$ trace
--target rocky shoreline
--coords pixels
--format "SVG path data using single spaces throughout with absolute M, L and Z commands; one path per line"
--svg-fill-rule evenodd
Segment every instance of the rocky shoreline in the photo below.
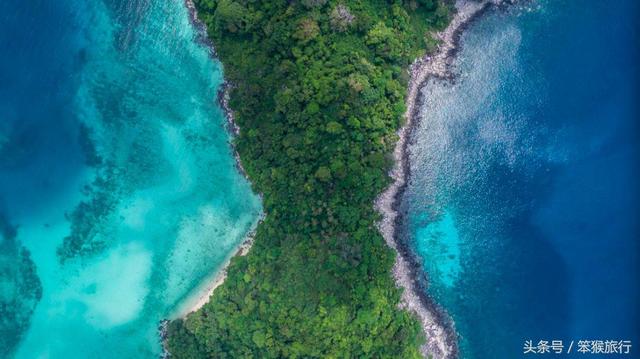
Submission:
M 229 108 L 229 94 L 234 85 L 225 79 L 224 80 L 217 92 L 216 99 L 219 105 L 223 110 L 226 121 L 226 129 L 231 133 L 232 137 L 239 136 L 240 129 L 235 122 L 233 111 Z M 197 10 L 193 0 L 185 0 L 185 5 L 188 11 L 190 21 L 196 30 L 197 37 L 196 41 L 209 50 L 212 58 L 217 59 L 217 53 L 214 45 L 207 35 L 207 29 L 205 24 L 199 20 Z M 230 144 L 235 160 L 236 166 L 243 176 L 249 180 L 245 170 L 242 164 L 239 156 L 232 142 Z M 262 198 L 262 194 L 258 195 Z
M 427 279 L 420 262 L 410 247 L 403 229 L 404 214 L 400 207 L 410 174 L 410 165 L 408 161 L 408 148 L 414 130 L 420 120 L 420 110 L 422 99 L 420 92 L 430 78 L 452 79 L 453 75 L 449 68 L 457 52 L 461 34 L 470 23 L 492 6 L 503 4 L 502 0 L 456 0 L 456 14 L 446 29 L 436 35 L 441 42 L 436 52 L 418 59 L 410 67 L 410 78 L 407 90 L 405 124 L 397 132 L 399 138 L 393 151 L 394 165 L 389 175 L 394 181 L 376 200 L 375 207 L 383 216 L 378 226 L 387 244 L 398 253 L 392 272 L 397 285 L 403 289 L 400 307 L 411 312 L 420 320 L 427 341 L 421 348 L 422 356 L 438 359 L 458 358 L 457 334 L 454 323 L 446 312 L 426 294 Z

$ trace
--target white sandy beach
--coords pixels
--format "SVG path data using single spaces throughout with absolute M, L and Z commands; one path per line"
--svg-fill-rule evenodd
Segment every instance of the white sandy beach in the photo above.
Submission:
M 226 278 L 227 272 L 227 268 L 232 258 L 236 256 L 245 256 L 249 251 L 253 243 L 254 231 L 251 231 L 247 237 L 238 248 L 225 262 L 222 269 L 214 273 L 207 279 L 203 282 L 201 286 L 194 290 L 194 294 L 184 301 L 177 309 L 171 319 L 187 317 L 187 315 L 196 311 L 203 307 L 209 300 L 215 289 L 221 285 Z

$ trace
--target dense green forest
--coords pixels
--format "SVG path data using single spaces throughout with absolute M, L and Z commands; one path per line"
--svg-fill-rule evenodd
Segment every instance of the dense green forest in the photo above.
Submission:
M 233 84 L 229 100 L 241 132 L 233 141 L 256 191 L 264 194 L 265 221 L 258 226 L 253 248 L 247 256 L 232 259 L 227 279 L 201 310 L 169 325 L 167 348 L 175 358 L 352 358 L 417 358 L 423 338 L 419 324 L 408 312 L 397 309 L 400 296 L 390 273 L 395 253 L 387 247 L 374 222 L 379 218 L 372 205 L 376 197 L 389 183 L 390 154 L 396 140 L 395 130 L 402 124 L 409 63 L 436 44 L 429 34 L 447 24 L 451 6 L 432 0 L 195 0 L 199 18 L 206 24 L 228 80 Z

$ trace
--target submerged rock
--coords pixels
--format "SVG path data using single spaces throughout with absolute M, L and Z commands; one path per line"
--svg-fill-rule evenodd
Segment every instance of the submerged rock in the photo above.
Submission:
M 42 296 L 42 288 L 40 280 L 36 272 L 36 268 L 30 257 L 30 252 L 16 240 L 16 228 L 11 226 L 0 213 L 0 357 L 7 357 L 14 352 L 23 335 L 29 327 L 31 316 Z

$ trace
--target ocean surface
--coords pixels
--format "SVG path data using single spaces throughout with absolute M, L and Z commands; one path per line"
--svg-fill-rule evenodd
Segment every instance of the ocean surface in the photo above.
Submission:
M 408 214 L 404 224 L 409 241 L 421 261 L 430 281 L 427 291 L 453 319 L 460 339 L 461 358 L 523 358 L 526 339 L 538 344 L 540 340 L 563 340 L 563 357 L 590 355 L 576 353 L 578 340 L 631 340 L 633 347 L 629 357 L 640 357 L 640 293 L 640 201 L 638 180 L 640 159 L 639 76 L 639 6 L 637 1 L 557 1 L 535 0 L 504 10 L 492 10 L 470 26 L 464 34 L 454 68 L 457 77 L 454 83 L 432 79 L 422 92 L 421 122 L 414 133 L 410 147 L 411 180 L 402 202 Z M 571 356 L 566 354 L 571 341 L 575 341 Z
M 0 358 L 156 358 L 160 352 L 158 325 L 163 318 L 171 318 L 184 311 L 256 223 L 261 210 L 260 201 L 235 166 L 223 113 L 216 103 L 216 93 L 222 81 L 222 70 L 191 23 L 183 0 L 5 1 L 0 1 L 0 225 Z

